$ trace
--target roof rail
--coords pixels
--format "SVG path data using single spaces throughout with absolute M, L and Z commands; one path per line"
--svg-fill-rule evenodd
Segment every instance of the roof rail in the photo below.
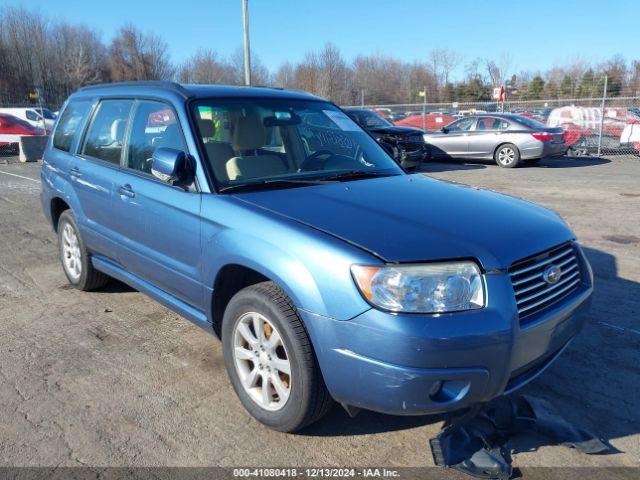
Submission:
M 161 88 L 174 91 L 186 98 L 190 96 L 189 91 L 177 82 L 154 80 L 143 80 L 139 81 L 129 81 L 106 83 L 99 83 L 85 86 L 80 89 L 82 91 L 97 89 L 102 89 L 122 87 L 152 87 Z

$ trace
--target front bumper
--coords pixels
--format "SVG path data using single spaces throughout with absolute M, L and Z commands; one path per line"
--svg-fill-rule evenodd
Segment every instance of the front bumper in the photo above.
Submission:
M 405 162 L 421 163 L 428 155 L 428 149 L 426 144 L 420 144 L 399 142 L 395 145 L 398 150 L 399 160 Z
M 592 291 L 592 272 L 581 252 L 579 257 L 583 273 L 581 285 L 569 296 L 550 306 L 533 321 L 520 327 L 512 287 L 507 274 L 486 275 L 489 298 L 487 307 L 482 310 L 435 315 L 392 314 L 372 309 L 349 321 L 339 321 L 301 311 L 311 336 L 325 382 L 332 396 L 339 402 L 379 412 L 402 415 L 432 414 L 455 410 L 477 403 L 486 401 L 519 388 L 534 378 L 553 362 L 583 327 Z

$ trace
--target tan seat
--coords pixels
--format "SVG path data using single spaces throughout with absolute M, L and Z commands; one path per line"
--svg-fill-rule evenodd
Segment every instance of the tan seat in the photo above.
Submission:
M 265 128 L 257 111 L 244 111 L 237 119 L 233 133 L 233 149 L 237 152 L 244 152 L 245 154 L 231 158 L 226 164 L 226 172 L 229 179 L 234 180 L 239 178 L 246 179 L 265 177 L 287 173 L 288 169 L 281 157 L 269 154 L 246 155 L 247 151 L 254 151 L 264 146 L 265 142 Z
M 226 167 L 229 160 L 235 156 L 235 154 L 230 144 L 222 142 L 212 141 L 204 144 L 209 159 L 212 165 L 216 177 L 219 181 L 226 182 L 229 180 Z

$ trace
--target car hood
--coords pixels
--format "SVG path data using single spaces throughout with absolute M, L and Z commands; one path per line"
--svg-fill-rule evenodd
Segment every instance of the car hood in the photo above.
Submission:
M 288 189 L 251 192 L 234 195 L 239 199 L 271 212 L 294 220 L 356 245 L 387 262 L 413 262 L 450 259 L 474 258 L 479 260 L 485 269 L 505 269 L 515 261 L 572 239 L 573 234 L 566 224 L 553 212 L 537 205 L 505 195 L 469 186 L 441 181 L 417 174 L 327 184 Z
M 373 133 L 383 134 L 400 135 L 421 135 L 425 132 L 420 129 L 411 127 L 393 126 L 388 126 L 382 127 L 369 128 L 369 131 Z

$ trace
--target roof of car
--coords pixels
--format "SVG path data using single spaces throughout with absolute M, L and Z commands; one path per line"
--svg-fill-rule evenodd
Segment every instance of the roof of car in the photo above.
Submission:
M 486 112 L 488 113 L 477 113 L 472 116 L 479 117 L 495 117 L 513 120 L 517 121 L 522 119 L 523 117 L 521 115 L 509 113 L 492 113 Z
M 326 100 L 303 91 L 287 90 L 278 88 L 258 86 L 219 85 L 187 84 L 165 81 L 132 81 L 128 82 L 104 83 L 87 86 L 79 90 L 76 95 L 99 93 L 113 95 L 130 95 L 154 93 L 165 93 L 169 95 L 179 95 L 185 99 L 190 98 L 280 98 L 304 100 Z

